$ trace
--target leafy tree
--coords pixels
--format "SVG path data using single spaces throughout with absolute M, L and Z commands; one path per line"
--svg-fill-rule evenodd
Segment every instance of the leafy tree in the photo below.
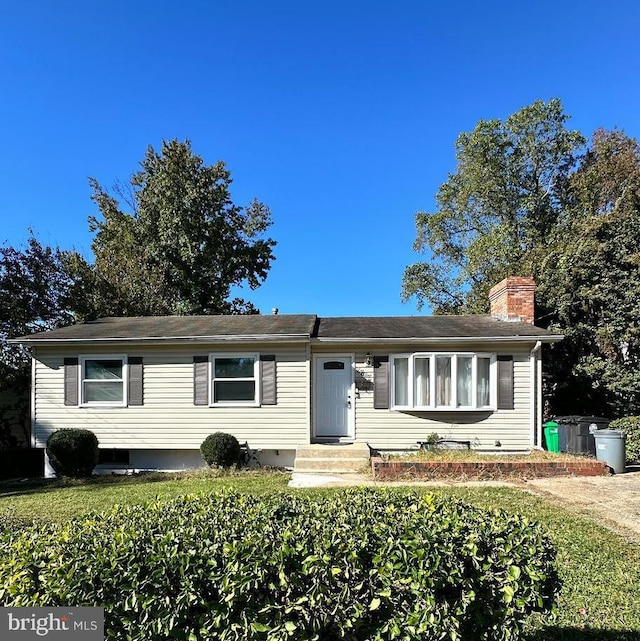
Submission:
M 564 127 L 568 119 L 558 99 L 547 102 L 537 101 L 504 120 L 481 120 L 472 132 L 460 134 L 456 142 L 457 169 L 440 188 L 436 198 L 438 207 L 434 213 L 420 212 L 416 214 L 417 237 L 413 249 L 427 255 L 427 260 L 408 266 L 404 273 L 402 295 L 404 300 L 416 297 L 419 309 L 426 301 L 436 313 L 457 312 L 486 312 L 488 289 L 507 275 L 518 272 L 537 276 L 540 254 L 544 253 L 547 240 L 563 211 L 569 174 L 575 165 L 577 153 L 585 141 L 579 132 Z
M 255 200 L 246 207 L 235 206 L 230 196 L 231 175 L 222 161 L 208 167 L 192 150 L 190 141 L 163 141 L 160 153 L 149 147 L 139 169 L 127 184 L 118 184 L 111 194 L 91 178 L 92 198 L 100 211 L 101 217 L 89 217 L 90 229 L 96 234 L 92 246 L 95 262 L 92 266 L 78 259 L 75 269 L 86 292 L 84 316 L 239 313 L 255 313 L 255 309 L 250 302 L 237 298 L 230 300 L 231 287 L 246 284 L 253 290 L 263 282 L 274 258 L 272 250 L 276 243 L 264 235 L 272 223 L 268 207 Z
M 439 209 L 433 214 L 421 212 L 416 215 L 417 237 L 414 247 L 430 259 L 407 267 L 403 281 L 403 299 L 416 297 L 419 307 L 427 301 L 437 313 L 487 312 L 487 290 L 507 275 L 533 275 L 538 284 L 536 303 L 537 324 L 562 330 L 565 340 L 546 349 L 548 413 L 590 413 L 617 416 L 640 413 L 640 209 L 640 149 L 637 141 L 618 131 L 596 131 L 588 147 L 579 132 L 565 129 L 567 118 L 558 99 L 547 103 L 537 102 L 502 121 L 481 121 L 471 134 L 462 134 L 456 143 L 458 169 L 440 188 L 437 198 Z
M 640 413 L 640 149 L 637 141 L 621 132 L 598 130 L 595 134 L 578 170 L 570 177 L 571 199 L 563 219 L 557 228 L 540 278 L 539 297 L 547 309 L 547 318 L 565 334 L 565 340 L 554 348 L 554 355 L 549 364 L 549 371 L 556 384 L 554 403 L 560 413 L 571 410 L 578 398 L 582 411 L 610 414 L 617 416 Z
M 8 343 L 8 339 L 44 330 L 53 329 L 73 322 L 69 296 L 73 283 L 67 265 L 69 253 L 42 245 L 31 232 L 26 247 L 22 249 L 5 246 L 0 246 L 0 446 L 16 445 L 15 435 L 21 433 L 26 441 L 28 434 L 30 371 L 30 356 L 21 346 Z

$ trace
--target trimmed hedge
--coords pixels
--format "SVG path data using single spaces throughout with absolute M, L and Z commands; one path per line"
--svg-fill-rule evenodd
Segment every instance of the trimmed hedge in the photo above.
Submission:
M 622 430 L 626 432 L 626 463 L 634 463 L 640 461 L 640 416 L 630 416 L 614 420 L 609 425 L 609 429 Z
M 258 497 L 228 493 L 186 497 L 144 506 L 116 507 L 109 513 L 4 535 L 0 540 L 0 601 L 6 606 L 72 606 L 105 605 L 105 633 L 107 639 L 152 640 L 346 640 L 432 639 L 500 641 L 518 639 L 522 624 L 530 613 L 552 611 L 559 586 L 552 545 L 538 524 L 522 517 L 483 511 L 455 500 L 388 490 L 356 489 L 316 498 L 279 494 Z
M 241 447 L 236 437 L 230 434 L 221 432 L 217 432 L 207 436 L 200 447 L 201 455 L 204 461 L 210 466 L 214 466 L 226 468 L 238 466 L 241 452 Z
M 71 428 L 59 430 L 51 434 L 47 440 L 46 451 L 51 465 L 58 475 L 77 478 L 90 477 L 99 460 L 99 442 L 94 433 L 86 429 Z

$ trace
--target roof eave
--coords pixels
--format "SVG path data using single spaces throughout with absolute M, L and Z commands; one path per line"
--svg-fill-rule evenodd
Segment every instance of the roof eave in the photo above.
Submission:
M 452 337 L 314 337 L 304 334 L 275 335 L 271 334 L 256 334 L 254 335 L 235 335 L 168 337 L 134 337 L 76 338 L 40 339 L 35 338 L 9 339 L 8 343 L 21 344 L 29 347 L 42 346 L 80 345 L 122 345 L 141 344 L 150 345 L 234 343 L 276 342 L 281 343 L 303 342 L 343 344 L 426 344 L 471 343 L 530 343 L 540 341 L 544 343 L 553 343 L 562 340 L 565 336 L 560 334 L 520 336 L 474 336 Z
M 9 343 L 26 345 L 31 347 L 36 346 L 58 346 L 68 344 L 78 345 L 83 344 L 97 344 L 120 345 L 141 343 L 146 344 L 178 344 L 247 342 L 276 342 L 280 343 L 303 342 L 309 342 L 310 335 L 289 334 L 285 335 L 260 334 L 258 335 L 229 335 L 207 336 L 165 337 L 137 337 L 71 338 L 45 339 L 28 338 L 22 339 L 9 339 Z
M 502 343 L 511 343 L 515 342 L 524 343 L 534 343 L 538 341 L 545 343 L 552 343 L 561 341 L 565 335 L 552 334 L 552 335 L 511 336 L 439 337 L 410 337 L 406 338 L 390 337 L 381 338 L 379 337 L 355 337 L 351 338 L 339 337 L 335 338 L 323 337 L 314 338 L 311 342 L 326 343 L 350 343 L 363 344 L 367 343 L 390 344 L 410 344 L 414 343 L 427 344 L 458 343 L 477 343 L 481 342 Z

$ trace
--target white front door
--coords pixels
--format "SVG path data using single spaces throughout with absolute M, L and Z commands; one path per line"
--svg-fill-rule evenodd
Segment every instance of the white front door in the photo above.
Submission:
M 352 361 L 351 357 L 317 357 L 315 361 L 315 437 L 331 437 L 335 438 L 352 436 L 352 429 L 354 405 L 352 395 L 353 378 Z

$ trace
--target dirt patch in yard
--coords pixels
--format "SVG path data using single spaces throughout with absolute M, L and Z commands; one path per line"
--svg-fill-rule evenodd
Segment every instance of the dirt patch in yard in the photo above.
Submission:
M 600 477 L 584 477 L 550 478 L 529 480 L 523 484 L 524 488 L 546 497 L 583 516 L 593 519 L 636 543 L 640 543 L 640 470 L 615 475 Z

